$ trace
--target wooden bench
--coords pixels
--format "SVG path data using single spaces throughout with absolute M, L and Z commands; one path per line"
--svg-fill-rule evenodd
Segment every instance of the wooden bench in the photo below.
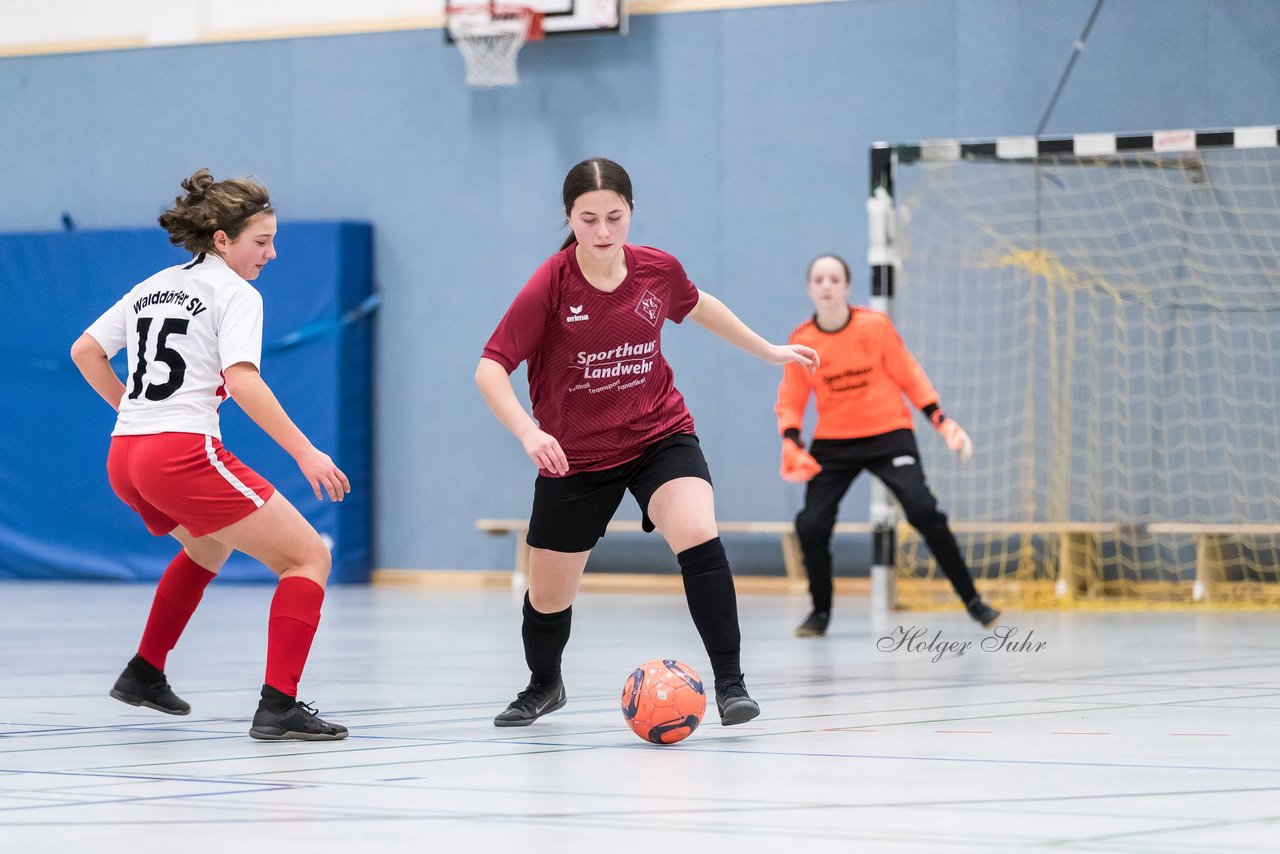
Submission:
M 779 536 L 785 577 L 793 581 L 807 580 L 798 539 L 792 522 L 768 521 L 717 521 L 717 528 L 721 534 L 755 534 Z M 528 519 L 482 519 L 476 521 L 477 529 L 493 535 L 515 534 L 515 552 L 513 585 L 520 586 L 527 580 L 530 548 L 525 541 L 528 529 Z M 614 520 L 607 526 L 606 533 L 641 533 L 642 528 L 639 520 Z M 836 534 L 870 534 L 873 527 L 868 523 L 841 522 L 836 525 Z
M 1134 525 L 1111 522 L 953 522 L 949 524 L 955 535 L 984 534 L 996 536 L 1041 536 L 1061 538 L 1057 561 L 1057 596 L 1067 599 L 1091 595 L 1094 581 L 1087 568 L 1095 564 L 1101 538 L 1167 534 L 1192 536 L 1195 546 L 1195 575 L 1192 597 L 1197 601 L 1212 601 L 1215 587 L 1223 576 L 1225 563 L 1222 548 L 1225 539 L 1234 536 L 1280 536 L 1280 524 L 1180 523 L 1155 523 Z M 798 539 L 792 522 L 770 521 L 718 521 L 721 534 L 761 534 L 779 536 L 785 577 L 791 581 L 807 581 Z M 525 542 L 528 526 L 528 519 L 477 519 L 476 528 L 492 535 L 516 534 L 513 586 L 522 586 L 527 582 L 530 547 Z M 839 522 L 835 528 L 835 534 L 871 534 L 875 528 L 869 523 Z M 607 533 L 641 533 L 641 522 L 634 520 L 615 520 L 608 525 Z M 881 595 L 888 602 L 895 600 L 891 588 Z M 899 521 L 899 535 L 910 530 L 904 521 Z M 889 578 L 881 581 L 892 585 Z
M 1068 599 L 1094 594 L 1095 581 L 1087 567 L 1097 563 L 1100 538 L 1111 537 L 1121 539 L 1147 535 L 1189 535 L 1195 545 L 1195 571 L 1192 596 L 1194 601 L 1208 601 L 1214 599 L 1214 589 L 1224 576 L 1225 562 L 1222 549 L 1225 539 L 1235 536 L 1280 536 L 1280 524 L 1226 523 L 1197 523 L 1191 522 L 1128 524 L 1113 522 L 1040 522 L 1029 523 L 999 522 L 953 522 L 950 526 L 955 534 L 1036 535 L 1062 538 L 1058 550 L 1056 591 L 1059 597 Z
M 1225 573 L 1225 562 L 1221 548 L 1227 538 L 1235 536 L 1280 536 L 1280 524 L 1229 523 L 1151 523 L 1138 528 L 1148 534 L 1173 534 L 1192 535 L 1195 545 L 1195 578 L 1192 597 L 1194 601 L 1211 601 L 1214 597 L 1214 589 L 1222 580 Z

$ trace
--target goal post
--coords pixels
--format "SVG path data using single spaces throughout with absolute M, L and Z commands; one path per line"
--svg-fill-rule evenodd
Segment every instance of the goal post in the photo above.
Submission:
M 1275 126 L 1203 131 L 1186 130 L 876 145 L 871 150 L 868 250 L 872 307 L 886 310 L 941 395 L 942 406 L 974 437 L 974 460 L 961 464 L 920 418 L 922 463 L 983 594 L 1007 606 L 1114 605 L 1272 605 L 1280 603 L 1280 150 Z M 959 607 L 919 536 L 895 518 L 880 490 L 872 495 L 871 521 L 876 528 L 872 599 L 883 608 Z

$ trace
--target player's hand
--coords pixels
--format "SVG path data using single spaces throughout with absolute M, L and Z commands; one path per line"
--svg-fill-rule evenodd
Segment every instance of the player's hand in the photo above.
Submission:
M 535 429 L 521 438 L 524 449 L 529 458 L 541 469 L 548 471 L 555 475 L 560 476 L 567 474 L 569 470 L 567 458 L 558 442 L 555 438 L 539 429 Z
M 782 457 L 780 475 L 784 481 L 795 483 L 801 483 L 809 481 L 822 470 L 822 466 L 799 444 L 785 437 L 782 442 Z
M 792 344 L 774 346 L 772 354 L 767 358 L 771 364 L 784 365 L 790 363 L 796 363 L 807 369 L 810 373 L 814 373 L 819 365 L 819 354 L 813 349 L 804 345 Z
M 949 449 L 957 453 L 962 462 L 966 462 L 972 457 L 972 442 L 965 430 L 953 420 L 946 418 L 934 426 L 945 440 Z
M 350 484 L 346 475 L 336 466 L 328 455 L 313 447 L 294 460 L 310 484 L 317 499 L 322 500 L 326 492 L 332 501 L 341 502 L 350 490 Z

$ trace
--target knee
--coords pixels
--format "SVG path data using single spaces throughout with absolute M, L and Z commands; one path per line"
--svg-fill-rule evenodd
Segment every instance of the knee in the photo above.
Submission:
M 717 538 L 719 534 L 713 511 L 708 507 L 694 512 L 679 515 L 668 513 L 653 521 L 656 527 L 674 553 L 678 554 L 683 551 Z
M 938 507 L 936 501 L 931 499 L 919 501 L 903 505 L 903 510 L 909 523 L 914 527 L 921 530 L 928 528 L 945 527 L 947 523 L 947 517 Z
M 717 526 L 713 521 L 705 522 L 694 523 L 684 527 L 670 545 L 677 554 L 681 551 L 707 543 L 713 540 L 718 541 L 719 535 Z
M 569 609 L 573 603 L 573 597 L 568 595 L 563 591 L 548 591 L 536 590 L 531 587 L 527 593 L 527 600 L 531 608 L 538 613 L 543 615 L 556 614 Z
M 317 536 L 318 546 L 316 550 L 314 559 L 318 575 L 322 582 L 328 579 L 332 565 L 332 555 L 326 542 Z
M 211 572 L 216 574 L 229 558 L 233 550 L 229 547 L 215 541 L 209 540 L 192 543 L 184 544 L 183 548 L 187 555 L 194 563 Z
M 826 520 L 817 514 L 802 510 L 797 516 L 795 522 L 796 533 L 802 541 L 809 542 L 828 539 L 832 529 L 832 522 Z
M 301 575 L 311 579 L 322 586 L 326 583 L 331 569 L 332 557 L 326 542 L 318 533 L 314 533 L 297 550 L 290 561 L 290 565 L 283 574 Z

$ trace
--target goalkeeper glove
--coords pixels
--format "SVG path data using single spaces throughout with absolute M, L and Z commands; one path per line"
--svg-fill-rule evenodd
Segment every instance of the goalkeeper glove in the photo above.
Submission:
M 968 461 L 972 455 L 972 442 L 967 433 L 953 420 L 947 418 L 940 409 L 935 408 L 929 416 L 931 422 L 935 428 L 943 437 L 950 449 L 958 454 L 962 462 Z
M 780 475 L 784 481 L 795 483 L 801 483 L 809 481 L 822 470 L 822 466 L 809 454 L 804 449 L 797 432 L 795 436 L 788 435 L 782 439 L 782 449 Z

